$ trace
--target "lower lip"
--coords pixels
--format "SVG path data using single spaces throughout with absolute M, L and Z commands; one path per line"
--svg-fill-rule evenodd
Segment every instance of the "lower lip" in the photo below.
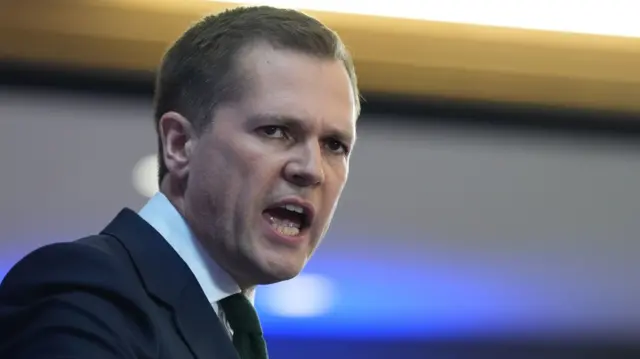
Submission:
M 293 246 L 297 246 L 302 244 L 306 240 L 307 236 L 307 230 L 301 230 L 300 234 L 296 236 L 288 236 L 281 233 L 276 230 L 271 224 L 270 220 L 263 215 L 262 218 L 263 219 L 262 224 L 265 228 L 266 233 L 268 238 L 277 242 Z

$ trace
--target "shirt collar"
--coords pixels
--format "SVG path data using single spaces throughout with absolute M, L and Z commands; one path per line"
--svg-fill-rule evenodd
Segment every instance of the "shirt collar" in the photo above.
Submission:
M 213 304 L 226 297 L 242 292 L 237 284 L 206 252 L 200 243 L 192 233 L 184 219 L 164 194 L 157 192 L 140 211 L 139 215 L 157 231 L 161 234 L 187 265 L 196 278 L 209 302 Z M 246 294 L 250 302 L 254 303 L 254 290 Z

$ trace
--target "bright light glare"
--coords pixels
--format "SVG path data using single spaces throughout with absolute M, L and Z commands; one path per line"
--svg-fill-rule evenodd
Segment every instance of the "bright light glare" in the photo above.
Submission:
M 504 0 L 398 0 L 369 2 L 337 0 L 300 0 L 238 1 L 231 0 L 230 2 L 249 5 L 268 5 L 287 8 L 402 18 L 506 27 L 581 33 L 631 37 L 640 37 L 640 24 L 636 9 L 638 5 L 637 0 Z
M 155 154 L 144 157 L 138 161 L 133 170 L 132 178 L 133 182 L 133 185 L 137 192 L 146 197 L 152 197 L 158 190 L 157 176 L 158 172 L 157 156 Z
M 286 317 L 310 317 L 319 316 L 327 312 L 331 309 L 334 299 L 334 290 L 330 281 L 322 276 L 307 274 L 301 274 L 293 279 L 264 287 L 259 290 L 260 296 L 264 296 L 264 301 L 266 305 L 266 309 L 273 314 Z

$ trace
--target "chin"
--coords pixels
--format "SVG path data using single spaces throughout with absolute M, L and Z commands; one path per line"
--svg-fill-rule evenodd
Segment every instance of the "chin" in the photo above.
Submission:
M 294 264 L 290 263 L 272 263 L 262 268 L 262 273 L 261 284 L 272 284 L 292 279 L 300 274 L 305 265 Z

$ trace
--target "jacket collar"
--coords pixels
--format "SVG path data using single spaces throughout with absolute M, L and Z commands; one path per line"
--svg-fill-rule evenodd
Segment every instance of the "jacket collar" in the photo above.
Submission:
M 144 286 L 149 295 L 163 302 L 173 310 L 174 318 L 179 330 L 196 357 L 200 359 L 210 358 L 237 359 L 237 354 L 224 328 L 188 266 L 158 232 L 133 211 L 129 209 L 123 209 L 116 217 L 102 232 L 116 238 L 127 251 L 142 280 Z
M 169 199 L 163 193 L 159 192 L 152 197 L 138 213 L 146 222 L 154 228 L 175 251 L 187 265 L 195 277 L 210 303 L 217 309 L 217 301 L 242 291 L 230 275 L 219 266 L 211 257 L 191 231 L 186 221 Z M 253 295 L 247 295 L 248 299 L 253 303 Z

